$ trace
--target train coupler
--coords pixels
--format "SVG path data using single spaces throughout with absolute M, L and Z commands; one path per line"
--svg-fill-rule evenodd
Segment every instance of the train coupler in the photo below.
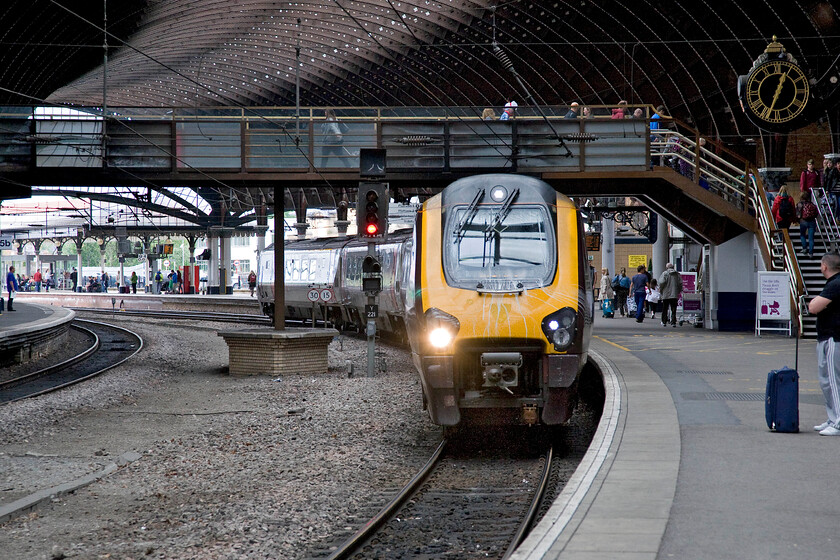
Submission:
M 534 425 L 538 423 L 539 416 L 537 406 L 532 404 L 524 404 L 522 407 L 522 420 L 524 424 L 529 425 Z

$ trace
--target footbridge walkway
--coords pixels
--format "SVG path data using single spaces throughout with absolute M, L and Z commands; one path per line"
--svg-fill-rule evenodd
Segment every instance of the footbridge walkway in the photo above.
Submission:
M 594 117 L 565 119 L 566 107 L 548 107 L 521 108 L 512 120 L 482 120 L 477 108 L 365 108 L 336 110 L 337 120 L 327 119 L 324 108 L 128 108 L 110 109 L 105 121 L 97 108 L 6 107 L 0 109 L 0 180 L 12 185 L 62 186 L 38 189 L 35 194 L 73 194 L 73 186 L 174 186 L 216 190 L 230 208 L 237 204 L 273 204 L 275 187 L 285 189 L 284 204 L 294 188 L 303 196 L 333 203 L 353 196 L 360 180 L 359 156 L 362 149 L 384 149 L 383 178 L 398 197 L 432 194 L 459 177 L 485 172 L 515 172 L 538 176 L 569 196 L 634 196 L 698 241 L 718 245 L 746 232 L 756 233 L 767 269 L 788 271 L 793 301 L 806 291 L 787 230 L 776 230 L 759 173 L 751 162 L 709 140 L 685 124 L 671 118 L 653 119 L 652 107 L 643 107 L 642 118 L 612 119 L 609 106 L 591 107 Z

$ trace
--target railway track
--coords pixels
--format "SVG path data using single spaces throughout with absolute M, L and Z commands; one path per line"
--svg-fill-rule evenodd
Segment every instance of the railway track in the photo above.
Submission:
M 86 332 L 91 339 L 91 346 L 74 357 L 60 363 L 30 374 L 0 383 L 0 404 L 6 403 L 51 392 L 93 377 L 124 362 L 138 352 L 143 347 L 143 341 L 138 335 L 127 329 L 94 321 L 75 319 L 71 327 Z
M 191 320 L 201 320 L 225 322 L 250 323 L 262 325 L 271 325 L 271 319 L 261 315 L 212 312 L 171 310 L 166 311 L 146 310 L 110 310 L 99 308 L 86 308 L 72 307 L 74 311 L 102 314 L 159 318 Z
M 539 452 L 535 453 L 512 440 L 502 445 L 487 445 L 480 447 L 443 440 L 427 463 L 395 497 L 357 532 L 339 546 L 311 552 L 309 558 L 349 559 L 470 558 L 507 558 L 524 539 L 535 520 L 547 507 L 565 481 L 558 470 L 570 470 L 562 463 L 579 459 L 559 457 L 550 442 L 541 442 Z

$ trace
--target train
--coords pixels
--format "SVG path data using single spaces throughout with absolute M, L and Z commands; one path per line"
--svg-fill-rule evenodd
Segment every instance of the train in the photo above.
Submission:
M 412 229 L 396 231 L 376 245 L 376 255 L 382 265 L 382 290 L 378 299 L 377 329 L 407 341 L 421 382 L 424 407 L 433 423 L 447 427 L 470 425 L 561 425 L 568 421 L 576 404 L 581 371 L 587 362 L 594 313 L 593 276 L 587 257 L 583 219 L 573 201 L 538 178 L 513 174 L 484 174 L 459 179 L 420 205 Z M 314 307 L 317 317 L 343 329 L 365 329 L 367 296 L 362 289 L 362 263 L 367 254 L 367 241 L 355 238 L 289 241 L 284 244 L 286 319 L 303 321 L 313 316 L 313 305 L 306 295 L 314 288 L 331 287 L 333 296 L 327 304 Z M 273 316 L 274 258 L 272 246 L 259 256 L 258 297 L 265 313 Z

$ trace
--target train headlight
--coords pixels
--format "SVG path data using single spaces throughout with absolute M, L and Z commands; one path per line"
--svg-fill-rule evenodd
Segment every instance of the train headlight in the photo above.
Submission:
M 549 315 L 543 319 L 541 326 L 546 337 L 554 346 L 555 350 L 560 351 L 567 349 L 573 341 L 576 329 L 576 322 L 577 314 L 573 309 L 566 307 Z
M 425 312 L 426 328 L 429 337 L 428 339 L 431 345 L 438 349 L 443 349 L 449 346 L 456 336 L 460 329 L 460 323 L 457 318 L 436 308 L 430 308 Z
M 448 346 L 454 338 L 453 334 L 445 327 L 439 327 L 432 330 L 429 335 L 429 340 L 432 345 L 438 349 L 442 349 Z

